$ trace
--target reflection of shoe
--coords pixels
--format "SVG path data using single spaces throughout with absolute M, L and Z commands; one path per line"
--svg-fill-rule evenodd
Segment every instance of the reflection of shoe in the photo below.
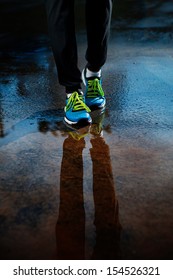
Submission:
M 86 78 L 86 67 L 82 72 L 82 78 L 83 82 L 86 87 L 85 98 L 85 102 L 88 107 L 92 110 L 94 110 L 99 109 L 104 107 L 106 103 L 106 98 L 105 100 L 104 92 L 102 88 L 102 82 L 101 78 L 97 77 Z
M 64 118 L 65 122 L 71 125 L 75 125 L 79 124 L 82 126 L 90 124 L 92 122 L 91 118 L 89 114 L 90 110 L 85 104 L 84 102 L 83 95 L 80 94 L 76 91 L 75 90 L 66 101 L 66 105 L 64 109 L 65 113 L 65 117 Z
M 68 133 L 72 138 L 78 141 L 80 140 L 86 136 L 87 136 L 89 132 L 89 128 L 91 127 L 87 126 L 80 129 L 71 131 L 68 132 Z
M 104 111 L 100 112 L 97 116 L 94 117 L 93 115 L 93 122 L 90 128 L 90 134 L 94 135 L 95 136 L 102 136 L 103 134 L 103 122 L 105 115 Z

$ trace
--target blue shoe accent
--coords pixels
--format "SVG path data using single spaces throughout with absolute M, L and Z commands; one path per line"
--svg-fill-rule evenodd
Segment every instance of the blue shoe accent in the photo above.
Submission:
M 92 110 L 100 109 L 106 106 L 106 101 L 103 89 L 102 88 L 102 83 L 101 78 L 96 77 L 86 78 L 86 67 L 82 72 L 82 78 L 83 82 L 86 87 L 85 96 L 85 104 Z
M 84 99 L 82 95 L 81 95 L 76 91 L 75 90 L 66 101 L 66 105 L 64 109 L 65 113 L 65 117 L 64 118 L 65 122 L 71 125 L 76 125 L 78 124 L 83 125 L 87 125 L 91 123 L 92 121 L 89 113 L 90 111 L 90 110 L 86 105 L 84 102 Z

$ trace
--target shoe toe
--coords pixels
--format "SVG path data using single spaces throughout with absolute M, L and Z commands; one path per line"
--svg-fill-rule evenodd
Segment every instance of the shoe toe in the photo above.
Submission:
M 105 106 L 106 102 L 105 98 L 103 97 L 97 97 L 95 98 L 86 98 L 86 104 L 90 109 L 95 110 L 93 109 L 103 108 Z
M 90 113 L 88 113 L 85 111 L 81 111 L 76 112 L 72 112 L 74 113 L 72 115 L 71 112 L 67 112 L 66 115 L 65 121 L 70 124 L 79 124 L 79 122 L 82 126 L 82 123 L 85 124 L 83 123 L 87 124 L 91 123 L 91 118 L 89 114 Z

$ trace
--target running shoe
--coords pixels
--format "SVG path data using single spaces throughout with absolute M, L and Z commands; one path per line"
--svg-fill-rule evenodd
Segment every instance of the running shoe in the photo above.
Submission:
M 105 108 L 106 101 L 104 93 L 102 86 L 102 82 L 101 77 L 96 77 L 86 78 L 86 67 L 82 72 L 82 78 L 83 82 L 86 87 L 85 96 L 85 103 L 91 110 L 102 109 L 104 106 Z
M 80 93 L 76 91 L 74 91 L 70 96 L 70 97 L 66 99 L 66 105 L 64 109 L 65 113 L 65 115 L 64 119 L 67 124 L 72 125 L 79 125 L 84 126 L 90 124 L 92 121 L 89 113 L 91 112 L 90 110 L 84 102 L 84 96 Z

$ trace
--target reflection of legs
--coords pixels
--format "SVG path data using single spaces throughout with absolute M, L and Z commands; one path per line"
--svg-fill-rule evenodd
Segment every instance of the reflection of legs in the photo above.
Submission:
M 83 195 L 83 172 L 82 151 L 84 147 L 84 139 L 77 141 L 69 137 L 70 138 L 65 139 L 63 149 L 63 156 L 61 169 L 60 186 L 60 203 L 59 216 L 57 224 L 56 232 L 57 242 L 57 251 L 58 259 L 84 259 L 85 225 L 85 217 Z
M 95 209 L 95 215 L 96 237 L 96 243 L 93 255 L 93 259 L 114 259 L 119 258 L 119 243 L 120 227 L 118 213 L 118 202 L 116 199 L 113 178 L 110 160 L 109 149 L 108 145 L 104 141 L 103 137 L 98 137 L 91 140 L 92 145 L 91 154 L 92 159 L 93 163 L 93 186 Z

